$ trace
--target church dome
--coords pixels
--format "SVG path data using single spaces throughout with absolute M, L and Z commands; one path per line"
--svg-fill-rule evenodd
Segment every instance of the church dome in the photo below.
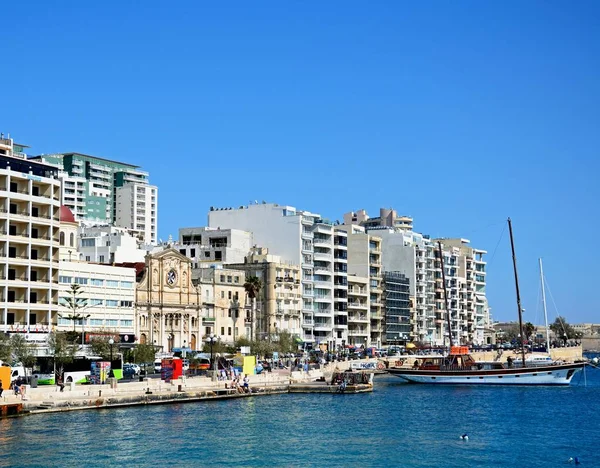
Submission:
M 60 208 L 60 222 L 75 223 L 76 223 L 76 221 L 72 212 L 67 206 L 62 205 Z

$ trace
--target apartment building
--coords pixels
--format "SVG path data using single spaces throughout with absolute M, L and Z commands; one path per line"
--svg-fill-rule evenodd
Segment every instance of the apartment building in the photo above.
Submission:
M 136 230 L 147 244 L 157 244 L 157 188 L 148 184 L 149 173 L 140 170 L 138 166 L 80 153 L 58 153 L 56 154 L 42 155 L 29 159 L 47 163 L 58 168 L 63 185 L 62 190 L 62 203 L 71 209 L 77 221 L 84 220 L 114 224 Z
M 107 264 L 144 262 L 147 254 L 152 247 L 143 244 L 129 229 L 107 225 L 95 225 L 82 222 L 79 228 L 78 239 L 78 250 L 80 259 L 89 262 Z
M 156 186 L 137 182 L 128 182 L 123 185 L 116 188 L 116 211 L 114 221 L 114 225 L 125 227 L 135 234 L 142 242 L 153 245 L 157 245 L 157 208 L 158 190 Z
M 135 296 L 136 272 L 134 268 L 128 268 L 66 260 L 60 262 L 58 316 L 56 322 L 56 329 L 60 331 L 67 331 L 72 330 L 92 333 L 97 332 L 109 332 L 120 335 L 135 336 Z M 80 292 L 75 298 L 80 300 L 81 304 L 75 311 L 67 306 L 67 298 L 73 297 L 71 285 L 77 283 L 80 287 Z M 82 318 L 74 318 L 79 314 Z
M 298 337 L 302 334 L 301 324 L 302 306 L 301 271 L 299 266 L 284 262 L 280 256 L 270 254 L 268 248 L 256 247 L 250 250 L 243 263 L 228 263 L 226 268 L 244 271 L 246 278 L 254 276 L 262 281 L 262 288 L 257 299 L 257 314 L 255 320 L 256 339 L 271 339 L 276 340 L 279 331 L 286 331 Z
M 314 213 L 298 210 L 294 207 L 267 203 L 257 203 L 237 208 L 212 209 L 208 214 L 208 224 L 210 228 L 235 229 L 252 232 L 254 243 L 268 248 L 271 253 L 281 256 L 283 261 L 301 266 L 302 274 L 302 339 L 307 348 L 320 346 L 321 348 L 334 347 L 334 310 L 333 292 L 334 286 L 334 230 L 331 222 Z
M 334 228 L 334 288 L 333 292 L 334 300 L 334 315 L 332 349 L 342 349 L 342 343 L 348 342 L 348 235 L 345 230 Z
M 6 333 L 25 333 L 26 340 L 39 344 L 45 343 L 58 309 L 60 194 L 60 183 L 57 169 L 37 161 L 27 160 L 24 151 L 28 146 L 16 143 L 10 138 L 0 134 L 0 233 L 0 275 L 3 280 L 0 287 L 0 330 Z
M 191 259 L 195 268 L 200 267 L 204 264 L 221 263 L 227 264 L 232 263 L 238 264 L 243 262 L 253 246 L 252 233 L 246 231 L 235 229 L 227 229 L 204 227 L 179 228 L 179 244 L 177 247 L 181 253 Z
M 469 245 L 469 240 L 460 238 L 451 239 L 435 239 L 436 244 L 439 240 L 443 247 L 449 298 L 449 306 L 453 318 L 456 317 L 456 325 L 453 325 L 453 336 L 457 337 L 460 342 L 465 343 L 484 344 L 484 330 L 492 324 L 486 294 L 486 262 L 483 258 L 487 251 L 474 248 Z
M 368 234 L 364 227 L 354 224 L 337 226 L 336 229 L 347 232 L 348 242 L 348 273 L 369 278 L 369 334 L 367 345 L 380 346 L 385 342 L 384 325 L 382 277 L 382 260 L 381 239 L 374 235 Z
M 385 341 L 387 344 L 404 345 L 411 341 L 412 335 L 410 299 L 409 286 L 409 279 L 402 273 L 388 271 L 383 274 L 383 283 L 385 302 Z
M 348 340 L 345 344 L 352 346 L 367 346 L 371 336 L 369 312 L 370 307 L 369 302 L 369 278 L 358 276 L 354 274 L 348 274 Z
M 192 273 L 193 282 L 201 292 L 201 299 L 205 312 L 202 318 L 202 333 L 206 336 L 214 333 L 220 341 L 230 344 L 243 337 L 250 339 L 253 334 L 253 324 L 256 320 L 252 315 L 252 311 L 248 302 L 244 286 L 246 279 L 246 272 L 217 264 L 211 267 L 193 268 Z M 259 307 L 256 311 L 257 316 L 261 316 L 263 310 Z
M 135 292 L 136 270 L 131 268 L 118 267 L 85 262 L 78 250 L 78 238 L 79 224 L 68 207 L 60 206 L 59 257 L 59 302 L 58 313 L 55 325 L 57 330 L 67 331 L 72 330 L 85 332 L 108 333 L 121 336 L 123 342 L 133 343 L 135 334 Z M 68 298 L 74 299 L 81 305 L 74 310 L 68 306 Z M 72 288 L 73 283 L 79 285 L 79 293 L 74 295 Z
M 350 212 L 343 215 L 344 225 L 360 225 L 366 228 L 377 227 L 387 227 L 400 230 L 411 231 L 413 230 L 413 218 L 409 216 L 399 216 L 395 209 L 380 208 L 380 217 L 370 218 L 364 209 L 359 210 L 356 212 Z

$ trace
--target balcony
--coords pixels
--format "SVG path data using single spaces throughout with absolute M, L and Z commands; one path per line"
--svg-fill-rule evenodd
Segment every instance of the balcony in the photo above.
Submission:
M 331 234 L 333 230 L 332 225 L 328 224 L 320 223 L 318 223 L 313 225 L 313 232 L 316 233 Z
M 317 274 L 321 274 L 330 275 L 332 274 L 332 270 L 331 266 L 327 266 L 319 265 L 320 266 L 315 265 L 314 268 L 314 273 Z
M 313 254 L 314 261 L 318 261 L 331 262 L 332 256 L 330 252 L 316 252 L 316 250 Z
M 331 314 L 331 309 L 325 309 L 315 308 L 313 312 L 314 316 L 318 316 L 321 315 L 321 316 L 325 315 L 330 316 Z
M 315 295 L 313 298 L 314 302 L 325 303 L 330 303 L 332 299 L 330 295 Z
M 368 330 L 366 328 L 364 329 L 349 329 L 348 332 L 348 336 L 362 336 L 367 337 L 369 334 Z
M 358 322 L 367 324 L 368 322 L 369 324 L 369 319 L 366 314 L 362 315 L 349 315 L 348 317 L 348 321 L 351 322 L 357 323 Z
M 319 247 L 326 248 L 330 248 L 332 244 L 330 239 L 319 238 L 315 237 L 314 239 L 313 237 L 313 244 L 315 248 Z

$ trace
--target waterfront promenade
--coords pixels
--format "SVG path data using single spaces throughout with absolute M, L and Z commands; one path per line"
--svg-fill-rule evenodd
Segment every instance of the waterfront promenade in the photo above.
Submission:
M 282 369 L 249 376 L 251 393 L 240 393 L 235 389 L 228 388 L 230 382 L 218 380 L 205 376 L 184 377 L 167 383 L 157 378 L 115 381 L 102 385 L 66 385 L 63 392 L 56 386 L 40 386 L 36 388 L 27 387 L 23 396 L 14 394 L 13 390 L 6 390 L 0 400 L 0 405 L 23 405 L 20 409 L 24 414 L 142 405 L 192 402 L 231 398 L 239 398 L 289 392 L 290 384 L 313 381 L 322 377 L 328 380 L 334 371 L 342 371 L 350 368 L 353 363 L 386 363 L 393 366 L 401 360 L 403 366 L 411 367 L 416 356 L 405 356 L 363 360 L 333 362 L 307 372 Z M 581 359 L 581 348 L 558 348 L 552 350 L 552 358 L 570 361 Z M 515 352 L 505 350 L 500 357 L 497 352 L 472 353 L 476 360 L 500 360 L 504 362 L 510 356 L 515 357 Z
M 287 393 L 292 383 L 313 381 L 321 377 L 329 378 L 334 370 L 343 370 L 349 368 L 350 362 L 342 362 L 328 364 L 321 369 L 311 370 L 307 372 L 301 371 L 278 370 L 249 376 L 251 393 L 240 393 L 237 389 L 229 388 L 229 382 L 215 379 L 205 376 L 183 377 L 167 383 L 158 378 L 146 378 L 142 380 L 128 380 L 114 381 L 101 385 L 67 385 L 61 393 L 59 386 L 40 386 L 34 389 L 27 386 L 23 396 L 15 395 L 13 391 L 5 391 L 0 400 L 0 405 L 22 405 L 23 414 L 129 406 L 188 402 L 229 398 L 239 398 L 280 393 Z

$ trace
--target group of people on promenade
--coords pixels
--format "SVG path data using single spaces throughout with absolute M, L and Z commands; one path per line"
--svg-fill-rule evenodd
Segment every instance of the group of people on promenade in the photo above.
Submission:
M 239 393 L 251 393 L 251 390 L 249 386 L 249 381 L 248 374 L 245 374 L 244 378 L 240 381 L 240 376 L 234 374 L 231 379 L 229 386 L 226 382 L 226 388 L 235 389 Z

